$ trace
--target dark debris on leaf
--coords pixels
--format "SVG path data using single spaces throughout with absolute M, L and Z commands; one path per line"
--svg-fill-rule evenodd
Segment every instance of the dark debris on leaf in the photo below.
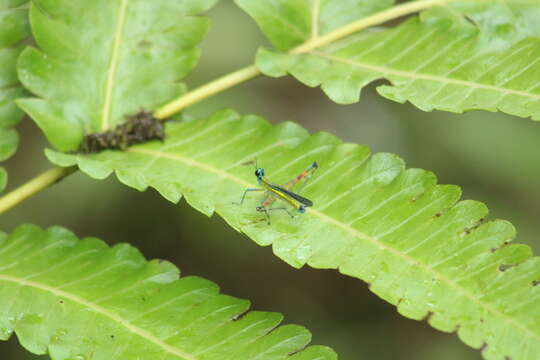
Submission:
M 516 265 L 510 264 L 501 264 L 498 269 L 499 269 L 500 272 L 503 272 L 511 268 Z
M 479 350 L 480 350 L 480 353 L 484 353 L 487 349 L 488 348 L 488 344 L 485 342 L 483 342 Z
M 464 233 L 468 235 L 472 233 L 472 232 L 478 228 L 486 222 L 486 219 L 484 218 L 482 218 L 474 225 L 470 227 L 464 229 Z
M 235 322 L 238 321 L 247 315 L 250 311 L 249 309 L 248 309 L 234 316 L 233 316 L 231 320 Z
M 165 137 L 164 126 L 163 122 L 155 118 L 151 112 L 143 110 L 134 115 L 126 116 L 126 122 L 117 126 L 113 129 L 105 132 L 85 135 L 79 151 L 85 154 L 96 153 L 105 150 L 124 150 L 130 146 L 143 143 L 150 141 L 157 140 L 163 141 Z

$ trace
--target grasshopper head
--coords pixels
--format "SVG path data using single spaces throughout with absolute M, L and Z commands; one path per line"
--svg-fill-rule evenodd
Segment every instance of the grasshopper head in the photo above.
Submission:
M 255 172 L 255 175 L 259 181 L 262 180 L 262 179 L 264 176 L 265 175 L 264 170 L 263 168 L 257 168 Z

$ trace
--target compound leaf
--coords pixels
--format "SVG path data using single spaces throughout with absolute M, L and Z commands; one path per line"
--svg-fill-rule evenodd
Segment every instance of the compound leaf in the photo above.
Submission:
M 126 115 L 135 113 L 143 108 L 152 109 L 176 97 L 184 91 L 184 86 L 178 81 L 194 67 L 199 55 L 198 45 L 206 31 L 208 24 L 207 18 L 195 15 L 210 8 L 217 0 L 189 0 L 181 1 L 159 0 L 121 0 L 117 1 L 103 0 L 34 0 L 30 12 L 30 19 L 33 33 L 39 48 L 27 48 L 21 56 L 18 66 L 19 76 L 24 85 L 40 98 L 19 100 L 18 104 L 34 119 L 54 146 L 63 151 L 77 150 L 84 135 L 107 131 L 124 122 Z
M 359 19 L 390 7 L 395 0 L 345 0 L 337 2 L 330 0 L 265 0 L 261 1 L 241 0 L 235 0 L 237 4 L 254 18 L 269 39 L 273 46 L 280 50 L 289 50 L 311 39 L 328 33 L 355 20 Z
M 315 27 L 317 23 L 325 24 L 322 29 L 340 29 L 349 23 L 367 16 L 377 7 L 391 6 L 389 2 L 365 1 L 349 1 L 343 11 L 348 14 L 355 14 L 356 18 L 335 16 L 327 4 L 338 3 L 329 1 L 297 1 L 293 3 L 304 5 L 295 12 L 287 11 L 284 4 L 271 0 L 254 1 L 236 0 L 237 4 L 252 15 L 278 51 L 261 47 L 257 56 L 257 65 L 264 74 L 275 77 L 291 74 L 304 84 L 312 87 L 321 86 L 324 92 L 337 103 L 348 104 L 357 102 L 362 88 L 375 80 L 386 79 L 390 84 L 380 85 L 377 89 L 382 96 L 401 103 L 409 101 L 424 111 L 441 110 L 459 113 L 470 110 L 500 111 L 517 116 L 540 120 L 540 85 L 538 79 L 540 72 L 540 27 L 534 19 L 540 16 L 540 7 L 537 1 L 528 0 L 464 1 L 445 1 L 453 5 L 433 9 L 392 28 L 380 28 L 347 36 L 318 47 L 307 47 L 302 51 L 294 51 L 295 46 L 308 45 L 322 35 Z M 302 24 L 302 36 L 294 37 L 292 32 L 279 25 L 277 18 L 281 23 Z M 304 19 L 315 17 L 310 23 Z
M 372 291 L 394 305 L 403 316 L 415 319 L 427 319 L 432 326 L 443 331 L 456 331 L 465 344 L 482 349 L 486 359 L 502 359 L 506 356 L 515 360 L 534 360 L 540 352 L 540 274 L 539 257 L 532 258 L 530 249 L 523 245 L 509 245 L 516 235 L 511 223 L 502 220 L 486 221 L 488 210 L 481 202 L 459 200 L 462 193 L 457 186 L 437 185 L 434 174 L 420 169 L 406 169 L 402 160 L 395 155 L 382 153 L 371 156 L 366 147 L 344 142 L 327 133 L 309 134 L 295 123 L 284 123 L 274 126 L 256 116 L 241 116 L 229 110 L 217 113 L 207 120 L 169 122 L 166 129 L 168 137 L 164 143 L 156 142 L 132 147 L 127 152 L 109 151 L 89 156 L 65 154 L 47 151 L 50 160 L 61 166 L 78 165 L 82 171 L 95 178 L 103 178 L 115 171 L 121 182 L 140 191 L 152 186 L 169 200 L 176 201 L 183 195 L 188 203 L 208 216 L 216 212 L 232 226 L 263 246 L 272 245 L 276 255 L 295 267 L 307 265 L 317 268 L 337 269 L 342 273 L 368 282 Z M 257 187 L 253 166 L 242 165 L 254 158 L 263 166 L 269 179 L 278 185 L 287 182 L 316 160 L 320 167 L 301 194 L 314 202 L 314 207 L 291 219 L 284 211 L 272 211 L 270 226 L 263 214 L 254 210 L 266 196 L 252 192 L 243 206 L 237 205 L 245 189 Z
M 148 261 L 134 248 L 126 244 L 110 247 L 96 238 L 77 239 L 71 232 L 58 227 L 47 230 L 28 225 L 20 227 L 8 236 L 1 234 L 0 246 L 0 339 L 6 340 L 15 332 L 24 347 L 35 354 L 50 354 L 52 359 L 132 360 L 141 359 L 173 359 L 192 360 L 229 359 L 234 360 L 249 359 L 336 360 L 336 355 L 331 349 L 320 346 L 305 347 L 312 337 L 304 327 L 293 325 L 278 326 L 283 318 L 277 313 L 249 311 L 250 302 L 219 294 L 218 286 L 207 280 L 192 276 L 179 278 L 179 271 L 173 264 L 159 260 Z
M 0 0 L 0 111 L 0 161 L 5 160 L 15 153 L 18 143 L 18 136 L 13 127 L 18 124 L 21 119 L 23 114 L 15 105 L 14 100 L 27 94 L 17 78 L 16 69 L 16 62 L 19 55 L 23 48 L 22 41 L 28 37 L 30 33 L 28 24 L 27 5 L 28 0 Z M 7 175 L 4 169 L 0 169 L 1 174 L 0 179 L 0 189 L 4 189 L 7 179 Z

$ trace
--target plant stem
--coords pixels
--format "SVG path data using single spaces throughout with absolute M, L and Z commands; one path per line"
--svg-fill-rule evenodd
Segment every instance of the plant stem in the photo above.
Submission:
M 444 5 L 459 0 L 419 0 L 395 6 L 391 8 L 377 13 L 342 27 L 323 36 L 318 37 L 314 37 L 290 51 L 293 55 L 307 52 L 329 44 L 357 32 L 372 26 L 378 25 L 391 20 L 420 11 L 421 10 L 436 6 Z M 173 116 L 191 105 L 232 87 L 261 75 L 255 64 L 236 71 L 204 85 L 176 99 L 157 110 L 154 115 L 158 119 L 164 119 Z M 488 1 L 486 0 L 474 0 L 477 1 Z
M 289 52 L 295 54 L 304 53 L 329 44 L 345 37 L 372 26 L 379 25 L 388 21 L 407 15 L 415 13 L 421 10 L 436 6 L 444 5 L 448 3 L 457 1 L 459 0 L 419 0 L 395 6 L 349 24 L 335 30 L 323 36 L 312 38 Z
M 177 113 L 193 104 L 210 96 L 223 91 L 234 86 L 261 75 L 261 73 L 255 65 L 251 65 L 224 76 L 202 86 L 186 94 L 157 110 L 154 115 L 156 119 L 165 119 Z
M 63 168 L 59 167 L 53 168 L 45 172 L 0 198 L 0 214 L 4 213 L 30 197 L 56 183 L 78 170 L 76 166 Z

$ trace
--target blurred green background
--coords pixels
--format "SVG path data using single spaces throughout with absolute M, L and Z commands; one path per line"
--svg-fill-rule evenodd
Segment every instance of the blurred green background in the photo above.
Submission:
M 309 269 L 295 270 L 272 255 L 271 248 L 261 248 L 229 227 L 218 217 L 208 218 L 194 211 L 183 201 L 177 205 L 169 203 L 152 190 L 140 193 L 119 184 L 114 177 L 104 181 L 95 181 L 78 173 L 0 217 L 0 227 L 8 232 L 21 223 L 29 222 L 45 227 L 59 225 L 69 228 L 79 236 L 97 236 L 110 243 L 127 242 L 139 248 L 149 258 L 162 258 L 174 262 L 185 275 L 199 275 L 218 283 L 224 293 L 252 300 L 254 309 L 282 312 L 286 322 L 302 324 L 313 332 L 313 342 L 334 347 L 341 359 L 464 360 L 481 359 L 479 352 L 463 345 L 454 334 L 443 334 L 432 329 L 425 323 L 406 319 L 397 314 L 394 307 L 379 299 L 360 281 L 342 276 L 336 272 Z M 518 228 L 518 241 L 526 243 L 539 251 L 540 215 L 540 123 L 498 114 L 474 112 L 463 115 L 438 112 L 424 113 L 409 104 L 396 104 L 377 96 L 374 83 L 363 91 L 360 103 L 347 106 L 335 105 L 318 89 L 310 89 L 289 78 L 275 79 L 259 78 L 230 90 L 189 109 L 187 113 L 194 116 L 206 116 L 221 108 L 230 107 L 244 114 L 251 113 L 261 115 L 276 123 L 287 120 L 300 122 L 311 131 L 329 131 L 347 141 L 368 145 L 376 152 L 393 152 L 404 158 L 409 166 L 428 169 L 437 174 L 441 183 L 458 184 L 464 189 L 464 198 L 484 201 L 491 210 L 491 217 L 507 219 Z M 212 27 L 204 43 L 200 65 L 186 81 L 192 88 L 251 63 L 258 45 L 266 42 L 252 21 L 228 0 L 211 10 Z M 51 167 L 42 153 L 47 142 L 32 122 L 26 119 L 20 127 L 21 151 L 6 164 L 10 177 L 10 189 Z M 0 345 L 0 359 L 18 360 L 47 359 L 29 354 L 14 339 Z

